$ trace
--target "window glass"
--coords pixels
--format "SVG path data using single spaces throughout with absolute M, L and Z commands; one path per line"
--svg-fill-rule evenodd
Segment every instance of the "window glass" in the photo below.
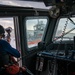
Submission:
M 26 22 L 27 36 L 27 40 L 28 48 L 30 48 L 36 46 L 37 46 L 38 42 L 40 42 L 41 41 L 44 34 L 44 32 L 46 28 L 47 22 L 48 22 L 47 19 L 48 21 L 47 17 L 28 17 L 26 18 Z
M 5 29 L 5 36 L 4 40 L 7 40 L 7 34 L 6 29 L 10 27 L 11 28 L 12 28 L 10 33 L 11 37 L 10 36 L 11 40 L 10 43 L 12 47 L 16 48 L 15 37 L 14 29 L 14 25 L 13 18 L 12 17 L 8 18 L 9 17 L 5 18 L 0 18 L 0 25 L 2 25 Z
M 62 18 L 59 20 L 58 27 L 57 27 L 55 36 L 53 40 L 59 41 L 60 40 L 73 40 L 73 39 L 75 35 L 75 18 L 73 17 L 71 18 Z

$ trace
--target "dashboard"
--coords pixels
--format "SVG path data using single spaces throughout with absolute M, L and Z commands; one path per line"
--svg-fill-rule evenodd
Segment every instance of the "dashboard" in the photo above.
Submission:
M 55 59 L 69 61 L 75 61 L 75 53 L 73 41 L 69 41 L 71 42 L 67 41 L 68 42 L 65 41 L 64 41 L 60 44 L 59 42 L 55 43 L 53 43 L 47 46 L 46 48 L 47 49 L 43 51 L 38 53 L 37 55 L 41 57 L 47 57 L 45 58 Z
M 37 53 L 36 68 L 37 72 L 39 72 L 40 70 L 41 73 L 47 71 L 45 70 L 49 70 L 49 72 L 53 75 L 55 75 L 55 74 L 56 73 L 56 75 L 68 75 L 73 75 L 73 74 L 75 71 L 75 42 L 73 41 L 62 41 L 62 43 L 58 42 L 53 43 L 48 45 L 47 47 L 46 45 L 46 48 L 43 48 L 43 45 L 45 47 L 45 45 L 42 44 L 40 45 L 41 49 L 45 49 L 43 50 L 38 53 Z M 49 68 L 46 67 L 50 66 L 49 67 Z M 57 71 L 55 72 L 53 71 Z

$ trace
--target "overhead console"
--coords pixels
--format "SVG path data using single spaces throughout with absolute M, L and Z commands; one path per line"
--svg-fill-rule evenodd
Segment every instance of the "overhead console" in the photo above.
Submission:
M 66 5 L 67 6 L 71 5 L 71 7 L 74 3 L 75 5 L 75 0 L 43 0 L 46 6 L 50 6 L 57 5 L 61 5 L 62 3 Z
M 75 0 L 43 0 L 46 6 L 52 6 L 52 8 L 50 8 L 49 13 L 52 18 L 57 18 L 59 16 L 66 15 L 70 15 L 75 14 Z

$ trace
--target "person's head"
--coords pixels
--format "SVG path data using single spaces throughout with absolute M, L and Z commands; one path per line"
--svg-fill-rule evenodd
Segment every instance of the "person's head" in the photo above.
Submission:
M 0 26 L 0 39 L 4 37 L 5 30 L 3 26 L 1 24 Z

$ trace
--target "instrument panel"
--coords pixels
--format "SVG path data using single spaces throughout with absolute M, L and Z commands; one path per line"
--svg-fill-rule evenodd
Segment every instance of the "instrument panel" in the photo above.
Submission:
M 49 51 L 44 51 L 37 54 L 38 56 L 42 57 L 46 57 L 52 59 L 64 60 L 69 61 L 75 61 L 75 51 L 74 50 L 70 50 L 66 53 L 64 50 L 60 51 L 55 50 L 51 50 Z

